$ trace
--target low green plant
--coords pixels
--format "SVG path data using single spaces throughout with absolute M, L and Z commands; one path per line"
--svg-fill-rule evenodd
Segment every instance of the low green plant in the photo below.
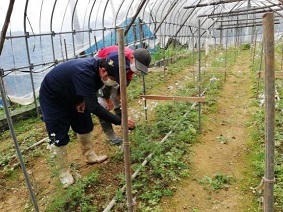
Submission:
M 228 188 L 234 181 L 235 183 L 235 178 L 231 177 L 233 176 L 228 176 L 221 173 L 217 173 L 212 177 L 204 176 L 202 179 L 198 180 L 198 182 L 204 185 L 206 189 L 211 190 L 212 190 L 216 191 L 224 188 Z
M 241 45 L 241 49 L 244 50 L 249 50 L 251 48 L 251 44 L 249 43 L 245 43 Z
M 3 169 L 3 173 L 2 171 L 3 176 L 7 179 L 12 180 L 18 179 L 19 175 L 19 174 L 15 169 L 8 166 L 5 166 Z
M 265 107 L 260 105 L 259 101 L 255 101 L 254 106 L 258 108 L 256 110 L 253 114 L 252 127 L 253 130 L 250 136 L 251 136 L 252 141 L 250 144 L 249 149 L 253 149 L 249 153 L 249 161 L 251 162 L 253 169 L 253 183 L 255 184 L 255 188 L 259 184 L 262 178 L 265 174 L 265 134 Z M 282 138 L 283 138 L 282 134 L 280 130 L 283 126 L 283 116 L 282 111 L 283 105 L 283 101 L 280 99 L 276 101 L 275 120 L 275 129 L 279 129 L 275 133 L 275 149 L 274 154 L 275 162 L 274 164 L 275 172 L 274 172 L 276 180 L 274 186 L 274 211 L 283 211 L 283 200 L 282 202 L 283 190 L 282 188 L 283 184 L 283 165 L 282 167 L 283 157 Z M 264 81 L 258 78 L 254 78 L 253 92 L 256 98 L 258 94 L 264 94 Z M 282 80 L 275 80 L 275 87 L 279 94 L 279 96 L 283 93 Z M 279 45 L 275 44 L 276 48 L 275 53 L 277 57 L 282 57 L 282 48 L 279 48 Z M 256 62 L 257 64 L 260 58 L 258 57 L 254 63 L 250 68 L 251 70 L 255 70 Z M 257 194 L 262 197 L 262 194 Z
M 96 207 L 93 205 L 92 200 L 90 195 L 87 195 L 87 189 L 92 186 L 96 185 L 98 182 L 98 174 L 95 170 L 94 172 L 92 172 L 87 176 L 83 179 L 78 180 L 74 185 L 69 187 L 65 190 L 61 190 L 61 192 L 57 193 L 57 198 L 55 198 L 51 205 L 45 210 L 47 211 L 53 212 L 70 211 L 77 211 L 92 212 L 97 211 Z

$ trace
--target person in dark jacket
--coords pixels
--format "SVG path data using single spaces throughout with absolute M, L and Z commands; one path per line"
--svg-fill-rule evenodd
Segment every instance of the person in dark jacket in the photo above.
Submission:
M 121 118 L 108 111 L 99 104 L 96 95 L 97 91 L 105 85 L 112 85 L 119 81 L 119 75 L 118 52 L 107 55 L 106 59 L 84 58 L 76 59 L 61 63 L 55 67 L 46 75 L 41 84 L 39 95 L 39 100 L 42 113 L 42 119 L 45 123 L 50 140 L 50 147 L 51 151 L 55 157 L 55 160 L 59 170 L 59 177 L 61 182 L 65 188 L 74 183 L 74 179 L 67 163 L 67 155 L 66 146 L 70 140 L 68 134 L 70 127 L 77 134 L 78 142 L 80 143 L 85 162 L 91 164 L 104 162 L 107 158 L 107 155 L 98 155 L 94 152 L 91 134 L 93 130 L 93 125 L 91 113 L 106 121 L 117 125 L 121 125 Z M 135 122 L 129 118 L 128 123 L 129 128 L 134 128 Z M 126 59 L 126 67 L 129 67 L 129 63 Z

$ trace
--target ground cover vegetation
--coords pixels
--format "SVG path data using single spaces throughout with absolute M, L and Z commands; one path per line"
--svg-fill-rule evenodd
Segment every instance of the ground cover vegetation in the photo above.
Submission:
M 264 94 L 264 80 L 258 77 L 258 71 L 264 71 L 264 61 L 262 61 L 262 45 L 258 44 L 252 51 L 254 51 L 253 61 L 250 68 L 254 73 L 254 78 L 253 91 L 256 98 L 255 104 L 259 105 L 258 110 L 253 115 L 253 123 L 256 127 L 254 129 L 251 134 L 253 141 L 254 142 L 250 144 L 253 151 L 250 152 L 250 160 L 253 166 L 254 171 L 254 175 L 259 178 L 264 177 L 265 137 L 265 120 L 263 99 L 262 98 Z M 283 191 L 282 187 L 283 183 L 283 153 L 282 155 L 283 148 L 282 137 L 283 139 L 282 123 L 283 115 L 282 111 L 283 103 L 281 97 L 283 90 L 282 78 L 277 78 L 275 82 L 276 95 L 275 100 L 275 164 L 275 178 L 276 180 L 274 186 L 274 197 L 275 211 L 283 211 Z M 275 42 L 275 71 L 282 71 L 282 41 Z M 260 202 L 262 202 L 262 197 L 263 189 L 262 187 L 256 190 L 256 194 L 258 197 Z
M 183 178 L 188 177 L 190 173 L 190 154 L 189 147 L 197 141 L 199 133 L 199 122 L 198 105 L 186 102 L 158 102 L 148 110 L 148 120 L 145 120 L 142 108 L 143 102 L 136 103 L 143 92 L 141 84 L 141 77 L 136 77 L 127 89 L 130 109 L 141 111 L 133 115 L 139 115 L 136 129 L 130 133 L 132 173 L 139 169 L 138 175 L 133 181 L 133 194 L 136 204 L 136 211 L 161 211 L 159 204 L 162 197 L 172 195 L 175 189 L 174 184 Z M 198 73 L 196 63 L 198 54 L 189 54 L 180 50 L 161 50 L 154 60 L 159 61 L 165 53 L 172 57 L 180 57 L 177 61 L 169 65 L 162 71 L 153 71 L 145 77 L 146 82 L 147 94 L 172 94 L 182 96 L 197 96 L 199 91 L 199 84 L 201 85 L 201 90 L 205 92 L 205 103 L 201 105 L 202 111 L 201 119 L 205 122 L 207 114 L 214 112 L 214 105 L 216 100 L 225 80 L 225 67 L 234 64 L 241 51 L 250 51 L 239 48 L 230 48 L 226 51 L 222 49 L 213 49 L 207 57 L 202 51 L 202 68 L 201 81 L 198 85 Z M 115 211 L 126 211 L 125 190 L 121 189 L 125 184 L 123 160 L 123 151 L 113 146 L 108 154 L 111 161 L 94 169 L 87 169 L 74 185 L 66 189 L 61 189 L 59 182 L 55 181 L 52 192 L 48 193 L 48 198 L 38 192 L 38 197 L 42 206 L 47 211 L 102 211 L 113 198 L 116 200 Z M 253 141 L 250 145 L 252 150 L 249 155 L 254 175 L 250 181 L 255 185 L 263 175 L 264 171 L 264 107 L 258 107 L 258 111 L 254 114 L 253 125 L 257 126 L 252 134 Z M 1 154 L 0 159 L 1 168 L 0 179 L 0 187 L 2 191 L 11 192 L 10 184 L 14 185 L 21 174 L 11 141 L 0 143 Z M 36 141 L 43 139 L 46 135 L 43 124 L 36 116 L 25 121 L 15 124 L 15 128 L 21 148 L 25 149 Z M 283 180 L 282 153 L 281 134 L 280 130 L 276 130 L 276 175 L 275 196 L 276 210 L 283 211 L 283 204 L 282 200 L 283 192 L 282 188 Z M 46 160 L 49 167 L 55 166 L 44 145 L 23 154 L 25 162 L 29 168 L 35 167 L 36 161 Z M 207 188 L 216 191 L 224 188 L 235 182 L 232 177 L 219 173 L 212 177 L 207 177 L 198 180 Z M 256 46 L 255 62 L 251 66 L 251 71 L 256 72 L 259 63 L 261 46 Z M 263 82 L 255 78 L 253 87 L 255 96 L 263 91 Z M 280 129 L 282 120 L 280 107 L 283 103 L 279 101 L 276 116 L 276 127 Z M 70 166 L 75 173 L 79 173 L 82 168 L 74 161 Z M 9 140 L 9 130 L 0 134 L 1 141 Z M 52 177 L 56 178 L 56 170 L 45 168 L 45 172 L 52 172 Z M 152 154 L 146 167 L 142 165 L 145 158 Z M 25 207 L 27 212 L 33 210 L 30 201 Z M 172 78 L 175 88 L 169 91 L 169 82 Z M 278 94 L 282 92 L 280 79 L 277 82 Z M 219 138 L 219 142 L 227 142 L 225 138 Z M 258 199 L 262 197 L 262 192 L 257 192 Z M 69 148 L 74 148 L 75 142 L 71 142 Z M 170 134 L 166 140 L 161 141 L 169 132 Z M 208 62 L 212 68 L 206 69 Z M 256 97 L 254 104 L 259 105 Z M 71 134 L 72 139 L 76 140 L 75 136 Z M 98 124 L 97 120 L 94 116 L 94 122 Z M 37 189 L 36 181 L 33 188 Z M 173 77 L 179 75 L 178 80 Z

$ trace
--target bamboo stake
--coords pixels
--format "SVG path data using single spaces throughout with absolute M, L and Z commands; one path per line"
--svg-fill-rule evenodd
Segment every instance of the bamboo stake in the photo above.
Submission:
M 122 120 L 123 137 L 124 157 L 125 169 L 126 187 L 127 201 L 128 211 L 131 212 L 133 211 L 133 202 L 131 184 L 131 174 L 130 153 L 130 143 L 128 137 L 128 117 L 127 104 L 126 83 L 127 85 L 126 78 L 125 63 L 124 42 L 124 30 L 122 29 L 118 29 L 118 41 L 119 51 L 118 49 L 119 57 L 119 65 L 120 87 L 121 98 Z
M 275 123 L 275 88 L 274 65 L 275 67 L 274 60 L 274 17 L 273 13 L 267 13 L 263 15 L 263 41 L 265 57 L 265 174 L 263 179 L 264 181 L 264 212 L 274 212 L 274 194 L 273 196 L 275 179 L 274 176 L 274 145 Z

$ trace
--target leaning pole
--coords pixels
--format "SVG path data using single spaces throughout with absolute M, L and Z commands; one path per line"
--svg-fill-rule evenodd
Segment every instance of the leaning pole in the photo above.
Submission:
M 20 149 L 17 139 L 12 120 L 8 106 L 7 99 L 6 101 L 6 96 L 3 79 L 4 73 L 2 70 L 0 73 L 0 91 L 6 116 L 10 131 L 10 133 L 13 139 L 18 158 L 20 162 L 21 168 L 23 172 L 26 183 L 28 187 L 32 203 L 33 203 L 35 212 L 38 212 L 39 210 L 35 194 L 34 194 L 30 180 L 24 162 Z M 3 27 L 1 31 L 0 40 L 0 57 L 2 52 L 5 38 L 9 23 L 10 23 L 10 18 L 12 13 L 15 0 L 10 0 L 9 6 L 7 12 L 5 20 Z

